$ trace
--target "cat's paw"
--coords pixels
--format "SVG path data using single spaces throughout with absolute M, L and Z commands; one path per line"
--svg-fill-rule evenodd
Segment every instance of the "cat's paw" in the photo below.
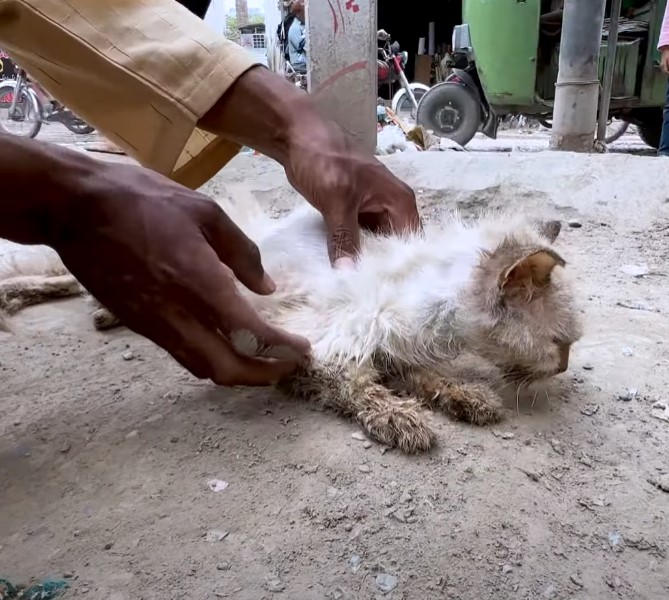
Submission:
M 428 451 L 435 443 L 436 438 L 427 420 L 427 414 L 419 408 L 418 404 L 412 400 L 401 402 L 397 401 L 382 408 L 376 407 L 361 411 L 358 415 L 358 421 L 372 438 L 389 447 L 398 447 L 404 452 L 413 454 Z
M 450 384 L 439 393 L 439 405 L 448 415 L 455 419 L 481 426 L 499 422 L 502 418 L 501 401 L 497 393 L 487 386 L 482 384 Z
M 102 307 L 94 311 L 92 314 L 94 326 L 96 330 L 101 331 L 107 330 L 121 325 L 119 319 L 107 309 Z

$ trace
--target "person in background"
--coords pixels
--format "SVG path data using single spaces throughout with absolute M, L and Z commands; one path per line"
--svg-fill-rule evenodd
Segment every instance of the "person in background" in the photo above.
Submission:
M 0 134 L 0 177 L 7 182 L 0 204 L 0 237 L 22 244 L 45 244 L 55 249 L 74 277 L 128 327 L 162 347 L 195 376 L 223 385 L 270 385 L 293 371 L 309 357 L 309 341 L 266 323 L 237 289 L 238 283 L 258 294 L 272 294 L 276 284 L 264 270 L 258 248 L 213 201 L 195 190 L 210 179 L 246 145 L 281 163 L 292 186 L 323 215 L 332 266 L 351 268 L 360 246 L 360 226 L 388 234 L 421 228 L 414 192 L 378 161 L 356 149 L 340 127 L 320 115 L 312 98 L 261 65 L 245 49 L 217 34 L 184 6 L 172 0 L 124 0 L 119 10 L 100 0 L 2 0 L 0 24 L 0 46 L 54 97 L 146 167 L 101 161 L 60 146 Z M 241 355 L 230 341 L 238 331 L 252 332 L 264 347 L 281 347 L 286 360 Z
M 306 58 L 306 42 L 305 19 L 305 8 L 303 0 L 294 0 L 291 5 L 291 12 L 295 17 L 289 28 L 288 35 L 288 44 L 289 60 L 292 67 L 299 73 L 306 73 L 307 69 Z
M 661 53 L 660 65 L 664 73 L 669 74 L 669 2 L 665 8 L 665 10 L 660 33 L 658 43 L 658 48 Z M 660 144 L 658 150 L 658 156 L 669 157 L 669 82 L 668 80 L 665 104 L 663 115 L 663 123 L 661 133 Z

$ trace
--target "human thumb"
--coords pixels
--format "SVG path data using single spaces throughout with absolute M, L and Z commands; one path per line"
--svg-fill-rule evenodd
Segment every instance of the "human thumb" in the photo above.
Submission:
M 360 244 L 360 229 L 358 223 L 356 214 L 346 214 L 338 212 L 330 218 L 326 218 L 328 252 L 330 260 L 333 265 L 354 260 L 357 256 Z

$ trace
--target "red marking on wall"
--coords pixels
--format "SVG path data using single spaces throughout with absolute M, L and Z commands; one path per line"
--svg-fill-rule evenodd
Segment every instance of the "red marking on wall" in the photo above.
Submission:
M 353 13 L 357 13 L 360 9 L 359 5 L 357 4 L 356 0 L 347 0 L 345 6 L 346 10 L 349 10 L 353 12 Z
M 333 22 L 333 30 L 335 34 L 338 32 L 338 21 L 336 13 L 331 1 L 332 0 L 327 0 L 332 14 Z
M 368 61 L 363 60 L 347 66 L 341 69 L 333 74 L 321 83 L 315 93 L 317 95 L 338 81 L 338 80 L 347 75 L 354 72 L 366 69 L 368 65 Z

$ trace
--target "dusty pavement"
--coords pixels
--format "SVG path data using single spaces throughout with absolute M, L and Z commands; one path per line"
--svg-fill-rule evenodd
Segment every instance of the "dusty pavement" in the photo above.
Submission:
M 587 333 L 574 349 L 571 369 L 541 393 L 511 404 L 505 422 L 492 429 L 455 424 L 435 414 L 441 446 L 428 456 L 408 457 L 358 439 L 357 426 L 269 391 L 222 390 L 191 378 L 152 345 L 127 332 L 95 333 L 81 301 L 72 300 L 28 309 L 16 319 L 16 334 L 2 336 L 0 419 L 0 573 L 14 580 L 64 575 L 72 580 L 68 598 L 111 600 L 317 599 L 596 600 L 612 598 L 654 600 L 669 597 L 669 425 L 656 403 L 669 400 L 669 280 L 669 161 L 622 155 L 586 157 L 546 153 L 445 153 L 388 157 L 387 162 L 416 189 L 427 218 L 456 206 L 466 213 L 505 206 L 567 221 L 559 250 L 578 273 Z M 207 187 L 211 193 L 237 193 L 243 188 L 282 211 L 295 199 L 278 168 L 264 158 L 240 156 Z M 227 488 L 212 492 L 210 480 L 226 481 Z

